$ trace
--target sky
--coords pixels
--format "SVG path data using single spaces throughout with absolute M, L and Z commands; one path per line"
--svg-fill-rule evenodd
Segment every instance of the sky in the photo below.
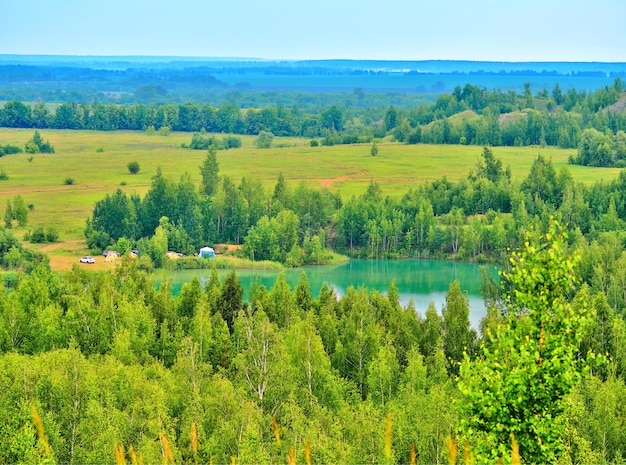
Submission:
M 445 60 L 508 61 L 575 61 L 626 62 L 626 0 L 526 0 L 316 0 L 30 0 L 1 0 L 0 54 L 87 55 L 231 57 L 295 60 L 310 59 Z

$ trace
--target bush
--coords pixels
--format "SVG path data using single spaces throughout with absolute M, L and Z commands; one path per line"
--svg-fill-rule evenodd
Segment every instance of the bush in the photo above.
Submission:
M 47 228 L 46 233 L 46 241 L 49 242 L 57 242 L 59 238 L 59 234 L 55 228 L 49 227 L 51 228 Z
M 66 185 L 73 185 L 75 181 L 74 180 L 74 179 L 70 177 L 66 177 L 68 178 L 65 178 L 64 183 Z
M 161 126 L 163 127 L 159 128 L 158 133 L 160 136 L 169 136 L 171 132 L 171 128 L 168 126 Z
M 379 152 L 379 150 L 377 144 L 374 142 L 373 141 L 370 151 L 370 155 L 373 157 L 377 156 Z
M 224 137 L 224 145 L 226 149 L 236 148 L 240 148 L 242 144 L 241 138 L 240 137 L 229 135 L 231 136 L 228 136 Z
M 222 148 L 217 140 L 214 136 L 207 136 L 203 134 L 195 133 L 192 137 L 191 144 L 190 142 L 189 148 L 196 150 L 206 150 L 213 145 L 218 150 Z
M 344 134 L 341 138 L 341 144 L 355 144 L 359 142 L 359 137 L 355 134 Z
M 32 154 L 41 153 L 47 154 L 51 153 L 55 153 L 55 151 L 51 144 L 47 141 L 44 142 L 41 136 L 37 130 L 31 139 L 25 144 L 25 151 Z
M 31 141 L 30 141 L 25 144 L 25 152 L 31 154 L 36 154 L 40 152 L 39 149 L 39 148 L 36 144 Z
M 136 161 L 131 161 L 133 162 L 129 162 L 127 166 L 130 173 L 131 174 L 137 174 L 140 170 L 140 166 L 138 162 Z
M 33 243 L 42 243 L 46 241 L 46 235 L 43 228 L 40 227 L 36 229 L 30 234 L 30 242 Z
M 262 149 L 266 149 L 271 148 L 274 136 L 272 132 L 266 131 L 260 131 L 256 140 L 255 139 L 255 144 L 256 148 Z
M 314 139 L 313 138 L 310 142 L 310 146 L 313 147 L 318 147 L 319 145 L 318 141 Z
M 145 131 L 147 136 L 152 136 L 156 134 L 156 131 L 153 125 L 151 125 L 147 127 Z
M 104 152 L 104 148 L 105 147 L 101 146 L 97 148 L 96 151 L 98 153 L 102 153 Z
M 0 170 L 0 180 L 8 180 L 9 178 L 9 177 L 5 171 L 4 168 L 1 172 Z
M 0 157 L 4 156 L 5 155 L 21 153 L 24 151 L 18 146 L 7 144 L 8 145 L 0 146 Z

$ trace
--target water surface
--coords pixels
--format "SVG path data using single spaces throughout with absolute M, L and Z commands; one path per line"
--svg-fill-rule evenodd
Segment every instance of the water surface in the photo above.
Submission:
M 324 283 L 334 288 L 338 296 L 345 295 L 350 285 L 356 288 L 363 287 L 386 294 L 392 281 L 394 280 L 400 296 L 400 302 L 404 307 L 412 300 L 417 311 L 423 316 L 430 302 L 434 302 L 437 309 L 440 313 L 451 281 L 459 279 L 462 290 L 467 292 L 470 305 L 470 322 L 474 328 L 478 328 L 480 320 L 485 315 L 485 307 L 479 291 L 481 280 L 479 265 L 447 261 L 429 260 L 375 260 L 354 259 L 338 265 L 304 267 L 285 270 L 286 279 L 293 290 L 300 280 L 301 271 L 305 271 L 313 295 L 317 296 Z M 251 284 L 256 281 L 271 289 L 279 273 L 275 271 L 247 270 L 235 270 L 240 280 L 246 296 Z M 208 282 L 212 270 L 181 270 L 167 273 L 167 279 L 171 279 L 173 293 L 178 294 L 183 284 L 190 281 L 197 276 L 202 284 Z M 218 270 L 218 274 L 222 280 L 229 270 Z M 493 276 L 497 278 L 497 269 L 491 265 L 490 270 Z

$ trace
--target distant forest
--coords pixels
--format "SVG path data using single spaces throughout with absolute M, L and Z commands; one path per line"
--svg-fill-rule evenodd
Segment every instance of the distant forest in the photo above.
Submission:
M 590 91 L 610 84 L 614 78 L 626 76 L 626 63 L 512 63 L 456 61 L 374 61 L 352 60 L 284 61 L 166 57 L 100 57 L 0 55 L 0 100 L 42 101 L 61 103 L 136 103 L 153 104 L 194 102 L 218 105 L 233 103 L 241 107 L 260 107 L 278 103 L 306 108 L 308 104 L 325 105 L 344 100 L 353 94 L 359 99 L 351 104 L 358 107 L 387 106 L 392 104 L 406 108 L 428 101 L 432 103 L 438 94 L 453 92 L 454 88 L 468 83 L 482 88 L 521 92 L 527 82 L 533 92 L 553 88 L 557 81 L 564 90 L 574 89 Z
M 626 117 L 624 111 L 626 101 L 621 78 L 617 75 L 612 83 L 593 91 L 570 89 L 564 90 L 558 82 L 551 88 L 533 92 L 529 83 L 524 84 L 523 92 L 492 90 L 470 84 L 456 86 L 452 92 L 438 95 L 433 103 L 424 103 L 406 108 L 388 103 L 383 93 L 375 106 L 365 102 L 365 91 L 357 89 L 328 105 L 312 100 L 300 106 L 294 100 L 288 106 L 264 94 L 251 94 L 250 101 L 237 100 L 217 106 L 190 101 L 186 103 L 131 103 L 127 104 L 77 101 L 52 105 L 42 101 L 28 104 L 16 99 L 6 102 L 0 112 L 0 126 L 16 128 L 38 128 L 110 130 L 132 130 L 163 129 L 178 131 L 257 135 L 263 132 L 278 136 L 295 136 L 316 139 L 323 145 L 365 143 L 388 136 L 399 142 L 411 144 L 422 143 L 503 146 L 556 146 L 564 148 L 579 148 L 579 155 L 572 159 L 573 163 L 600 166 L 624 166 L 626 162 Z M 151 84 L 140 88 L 149 102 L 154 95 L 167 94 L 164 88 Z M 206 144 L 196 143 L 194 148 L 206 149 Z M 275 102 L 266 105 L 265 97 Z

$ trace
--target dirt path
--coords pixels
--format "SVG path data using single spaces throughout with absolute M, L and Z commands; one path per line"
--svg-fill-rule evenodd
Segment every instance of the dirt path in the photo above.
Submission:
M 84 240 L 80 239 L 76 239 L 78 240 L 72 240 L 56 243 L 51 244 L 45 246 L 40 249 L 41 252 L 46 253 L 53 250 L 61 248 L 65 246 L 68 246 L 72 244 L 84 243 Z
M 334 183 L 339 182 L 346 181 L 352 178 L 346 175 L 343 176 L 335 178 L 330 178 L 320 179 L 319 181 L 322 187 L 327 188 L 331 188 Z
M 85 239 L 73 239 L 55 243 L 48 244 L 40 248 L 31 247 L 34 249 L 49 256 L 51 270 L 58 272 L 65 272 L 71 270 L 74 264 L 79 264 L 78 261 L 81 256 L 89 254 L 86 245 Z M 105 265 L 103 260 L 97 260 L 96 265 L 88 265 L 80 264 L 82 266 L 87 266 L 91 269 L 104 269 Z M 26 247 L 30 247 L 30 243 L 25 243 Z

